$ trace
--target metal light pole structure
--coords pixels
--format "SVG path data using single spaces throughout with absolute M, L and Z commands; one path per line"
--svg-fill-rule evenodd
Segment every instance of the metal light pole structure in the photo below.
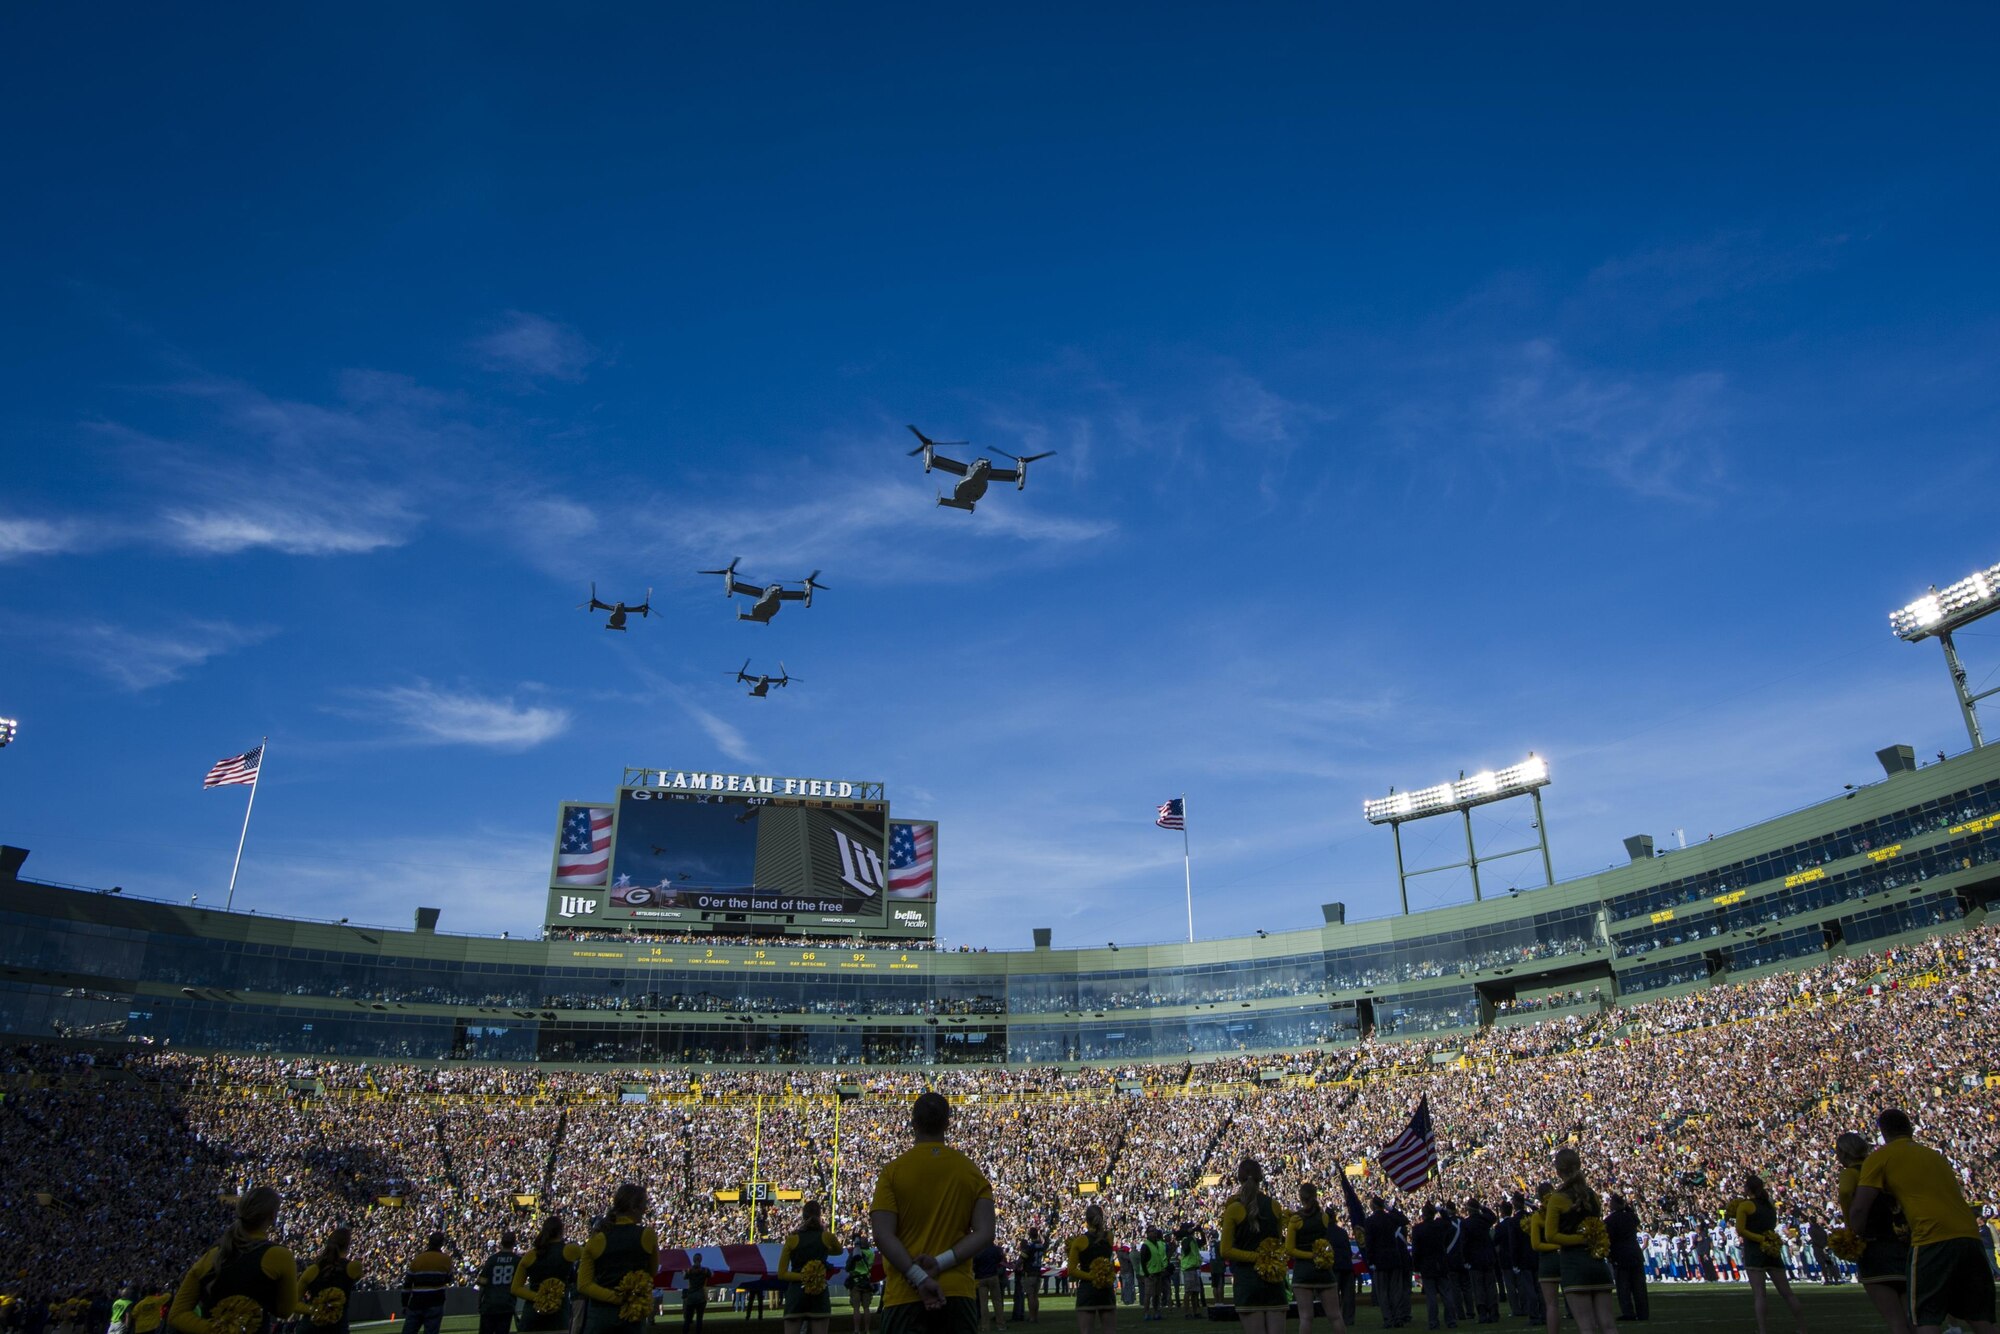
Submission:
M 1392 790 L 1388 797 L 1364 801 L 1364 815 L 1371 824 L 1390 824 L 1395 841 L 1402 911 L 1406 916 L 1410 911 L 1407 888 L 1408 879 L 1444 870 L 1470 868 L 1475 901 L 1482 898 L 1478 869 L 1482 863 L 1540 850 L 1548 886 L 1554 881 L 1539 790 L 1550 782 L 1547 763 L 1531 752 L 1524 762 L 1498 771 L 1487 770 L 1421 790 L 1399 793 Z M 1413 871 L 1406 869 L 1400 835 L 1400 824 L 1455 812 L 1463 816 L 1467 853 L 1467 859 Z M 1475 807 L 1525 795 L 1533 801 L 1536 845 L 1481 855 L 1476 846 L 1469 812 Z
M 1939 639 L 1972 746 L 1979 749 L 1984 743 L 1976 709 L 1977 701 L 2000 692 L 2000 687 L 1972 694 L 1952 637 L 1952 632 L 2000 609 L 2000 563 L 1972 574 L 1940 591 L 1934 584 L 1925 596 L 1890 614 L 1891 631 L 1906 642 L 1916 643 L 1926 638 Z

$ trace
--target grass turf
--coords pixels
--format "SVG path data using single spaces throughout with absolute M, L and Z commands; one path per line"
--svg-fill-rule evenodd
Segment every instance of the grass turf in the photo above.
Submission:
M 1621 1329 L 1667 1334 L 1756 1334 L 1756 1324 L 1747 1284 L 1651 1287 L 1651 1320 L 1621 1324 Z M 1829 1288 L 1814 1284 L 1796 1285 L 1808 1328 L 1815 1334 L 1868 1334 L 1885 1328 L 1861 1286 L 1852 1283 Z M 1039 1324 L 1009 1323 L 1020 1334 L 1074 1334 L 1070 1297 L 1043 1298 Z M 753 1319 L 729 1310 L 711 1307 L 706 1323 L 720 1334 L 782 1334 L 782 1320 L 772 1317 Z M 1228 1334 L 1235 1324 L 1195 1321 L 1169 1313 L 1160 1333 L 1207 1331 Z M 1462 1321 L 1459 1328 L 1467 1334 L 1518 1330 L 1541 1334 L 1543 1326 L 1503 1315 L 1498 1325 L 1482 1326 Z M 1772 1290 L 1767 1317 L 1769 1334 L 1793 1334 L 1789 1313 Z M 1373 1308 L 1363 1305 L 1349 1329 L 1356 1334 L 1374 1334 L 1382 1325 Z M 446 1318 L 441 1334 L 477 1334 L 476 1316 Z M 1146 1328 L 1136 1307 L 1120 1307 L 1117 1326 L 1135 1333 Z M 655 1334 L 679 1334 L 680 1318 L 671 1307 L 654 1326 Z M 851 1334 L 852 1322 L 842 1304 L 830 1324 L 828 1334 Z M 1427 1330 L 1421 1294 L 1413 1302 L 1411 1332 Z M 396 1334 L 401 1322 L 355 1326 L 379 1334 Z M 1575 1334 L 1577 1325 L 1565 1316 L 1563 1330 Z M 1324 1319 L 1314 1321 L 1317 1334 L 1328 1334 Z

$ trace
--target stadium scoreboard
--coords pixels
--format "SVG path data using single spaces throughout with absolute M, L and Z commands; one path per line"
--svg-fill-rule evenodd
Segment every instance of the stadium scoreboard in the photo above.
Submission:
M 628 769 L 614 800 L 562 802 L 545 921 L 547 928 L 717 934 L 790 928 L 801 933 L 923 938 L 935 935 L 937 823 L 893 817 L 881 783 L 681 770 Z

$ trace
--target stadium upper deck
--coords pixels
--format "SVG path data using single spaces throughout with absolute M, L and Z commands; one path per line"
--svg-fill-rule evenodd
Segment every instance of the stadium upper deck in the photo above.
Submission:
M 1440 1033 L 1665 994 L 1772 969 L 1810 967 L 1830 954 L 1982 918 L 2000 890 L 2000 746 L 1894 775 L 1834 799 L 1691 847 L 1546 888 L 1408 916 L 1184 945 L 967 954 L 593 939 L 520 941 L 314 923 L 175 906 L 44 884 L 15 874 L 0 880 L 0 1033 L 257 1052 L 493 1061 L 883 1064 L 1150 1060 Z

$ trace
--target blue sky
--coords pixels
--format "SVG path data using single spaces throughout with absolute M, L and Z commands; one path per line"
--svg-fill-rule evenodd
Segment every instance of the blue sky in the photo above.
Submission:
M 1558 875 L 1611 865 L 1625 833 L 1721 832 L 1874 778 L 1876 747 L 1965 745 L 1935 648 L 1895 642 L 1887 611 L 2000 556 L 1992 508 L 2000 395 L 1992 13 L 1974 6 L 1672 10 L 1123 6 L 994 10 L 805 6 L 143 10 L 12 7 L 0 20 L 7 204 L 0 218 L 0 706 L 24 731 L 0 759 L 0 838 L 33 848 L 33 874 L 211 902 L 227 880 L 242 794 L 198 789 L 213 759 L 272 737 L 238 902 L 262 910 L 402 923 L 416 902 L 443 905 L 446 929 L 519 931 L 538 922 L 559 800 L 609 795 L 627 763 L 884 780 L 901 814 L 938 818 L 947 941 L 1017 946 L 1041 923 L 1066 944 L 1171 939 L 1182 930 L 1180 840 L 1150 825 L 1159 800 L 1189 794 L 1199 935 L 1312 925 L 1329 898 L 1371 917 L 1395 908 L 1390 838 L 1360 820 L 1362 798 L 1542 753 Z M 1059 452 L 971 515 L 936 509 L 902 424 L 1002 450 Z M 824 597 L 756 627 L 693 571 L 735 556 L 760 579 L 824 570 Z M 618 636 L 574 608 L 593 579 L 612 598 L 653 592 L 659 615 Z M 803 682 L 753 701 L 728 676 L 746 656 Z M 1413 861 L 1453 851 L 1450 825 L 1410 831 Z M 2000 666 L 2000 641 L 1967 635 L 1976 681 Z M 1462 879 L 1419 881 L 1419 906 L 1467 897 Z M 1497 810 L 1485 833 L 1519 843 L 1527 816 Z

